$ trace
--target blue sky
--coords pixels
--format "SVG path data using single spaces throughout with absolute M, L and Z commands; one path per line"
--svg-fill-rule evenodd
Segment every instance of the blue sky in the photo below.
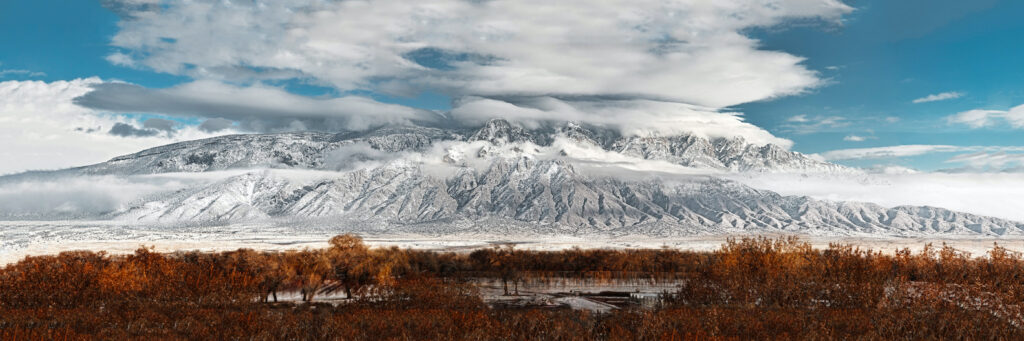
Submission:
M 829 156 L 828 151 L 910 145 L 949 145 L 966 147 L 960 150 L 891 157 L 837 159 L 833 161 L 855 166 L 896 165 L 928 170 L 961 167 L 965 165 L 947 161 L 953 156 L 980 152 L 977 146 L 1019 146 L 1024 139 L 1024 131 L 996 118 L 993 124 L 977 127 L 949 122 L 952 115 L 976 109 L 1006 111 L 1024 103 L 1024 63 L 1019 62 L 1024 54 L 1024 21 L 1020 20 L 1024 2 L 983 0 L 973 1 L 846 1 L 852 12 L 815 14 L 827 20 L 787 20 L 765 27 L 753 24 L 738 31 L 758 41 L 751 49 L 783 52 L 806 60 L 785 70 L 805 68 L 816 73 L 823 86 L 781 85 L 762 94 L 714 101 L 710 106 L 743 113 L 746 121 L 794 143 L 792 150 Z M 134 44 L 129 38 L 154 26 L 119 28 L 122 18 L 96 1 L 0 0 L 0 70 L 8 70 L 0 81 L 42 80 L 48 82 L 94 77 L 108 81 L 124 81 L 149 92 L 213 80 L 224 86 L 208 85 L 223 91 L 244 91 L 255 84 L 283 90 L 303 98 L 324 99 L 360 94 L 380 102 L 438 111 L 452 110 L 452 97 L 477 94 L 451 85 L 437 86 L 402 80 L 385 70 L 354 80 L 342 76 L 320 77 L 324 70 L 308 66 L 295 66 L 302 75 L 278 77 L 235 78 L 224 72 L 212 76 L 195 71 L 205 66 L 213 70 L 221 64 L 202 65 L 205 59 L 183 57 L 185 69 L 161 69 L 164 58 L 152 52 L 159 42 Z M 163 114 L 154 109 L 143 113 L 119 112 L 141 122 L 150 117 L 164 117 L 195 127 L 208 116 Z M 132 57 L 136 64 L 115 63 L 110 55 L 121 53 Z M 956 98 L 918 103 L 914 100 L 944 93 Z M 430 71 L 445 69 L 427 61 L 418 61 Z M 262 63 L 242 58 L 235 62 L 240 66 Z M 656 97 L 666 97 L 666 93 L 638 87 Z M 406 91 L 404 82 L 415 83 L 414 90 Z M 681 95 L 677 100 L 685 103 L 693 98 Z M 499 51 L 491 48 L 475 46 L 479 51 Z M 985 149 L 985 153 L 1000 153 L 1000 149 Z M 502 98 L 501 91 L 487 94 Z M 290 72 L 288 67 L 273 71 Z M 838 26 L 829 20 L 838 17 Z
M 1020 63 L 1020 56 L 1024 56 L 1024 44 L 1019 43 L 1024 34 L 1024 24 L 1018 16 L 1024 12 L 1024 3 L 1012 1 L 866 1 L 853 4 L 859 10 L 846 18 L 845 27 L 833 31 L 805 28 L 757 33 L 767 48 L 784 50 L 808 58 L 806 63 L 816 70 L 823 70 L 833 83 L 804 95 L 748 104 L 739 107 L 753 123 L 767 127 L 777 134 L 795 140 L 798 151 L 816 153 L 842 148 L 861 148 L 911 144 L 992 145 L 1019 145 L 1024 139 L 1024 133 L 1005 127 L 976 129 L 946 124 L 944 117 L 980 107 L 1004 110 L 1024 103 L 1024 63 Z M 789 131 L 786 120 L 794 115 L 845 117 L 850 121 L 848 125 L 809 132 Z M 944 158 L 932 156 L 894 160 L 925 168 L 951 166 L 939 164 Z M 963 97 L 949 100 L 914 104 L 914 99 L 944 92 L 961 92 Z M 859 142 L 842 141 L 849 134 L 878 137 Z M 884 122 L 885 117 L 898 117 L 900 122 Z
M 46 76 L 32 78 L 52 81 L 97 76 L 159 87 L 169 86 L 186 80 L 187 78 L 112 65 L 104 58 L 111 52 L 110 39 L 117 31 L 118 16 L 106 9 L 97 1 L 68 1 L 50 0 L 28 1 L 5 0 L 0 2 L 0 33 L 0 61 L 3 69 L 17 69 L 44 72 Z M 7 79 L 16 78 L 8 75 Z

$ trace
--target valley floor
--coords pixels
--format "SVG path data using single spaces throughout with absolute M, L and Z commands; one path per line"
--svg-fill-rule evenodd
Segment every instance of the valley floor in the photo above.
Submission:
M 948 236 L 882 237 L 866 235 L 840 235 L 785 233 L 754 233 L 743 231 L 720 234 L 666 237 L 596 235 L 580 236 L 550 234 L 446 233 L 429 234 L 415 233 L 392 233 L 384 230 L 354 229 L 327 225 L 314 227 L 273 224 L 236 224 L 217 226 L 136 226 L 114 221 L 0 221 L 0 265 L 14 262 L 26 256 L 54 254 L 64 251 L 77 250 L 105 251 L 112 254 L 124 254 L 133 252 L 141 246 L 151 247 L 160 252 L 189 251 L 224 251 L 246 248 L 261 250 L 280 250 L 327 247 L 326 239 L 334 235 L 351 232 L 361 235 L 368 245 L 376 247 L 396 247 L 426 250 L 465 252 L 497 245 L 515 244 L 517 249 L 530 250 L 560 250 L 578 247 L 584 249 L 654 249 L 667 248 L 692 251 L 709 251 L 717 249 L 730 238 L 749 236 L 796 236 L 818 248 L 824 248 L 833 243 L 843 244 L 890 253 L 903 248 L 919 251 L 929 242 L 940 248 L 944 244 L 976 256 L 982 256 L 996 244 L 1013 251 L 1024 251 L 1024 236 L 1009 236 L 1001 238 L 970 236 Z

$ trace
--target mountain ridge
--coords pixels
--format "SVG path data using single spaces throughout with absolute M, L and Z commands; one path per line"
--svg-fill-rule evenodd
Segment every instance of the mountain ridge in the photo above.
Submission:
M 569 123 L 527 129 L 504 120 L 492 120 L 477 129 L 446 129 L 412 126 L 394 126 L 355 132 L 324 133 L 320 132 L 232 135 L 165 145 L 114 158 L 107 162 L 51 173 L 57 176 L 143 177 L 161 173 L 212 174 L 206 180 L 175 184 L 173 189 L 150 192 L 110 210 L 74 217 L 170 226 L 211 225 L 278 220 L 331 220 L 376 223 L 376 228 L 396 232 L 424 231 L 429 228 L 438 233 L 491 232 L 485 222 L 501 221 L 540 233 L 646 235 L 657 236 L 738 231 L 843 234 L 1004 236 L 1024 233 L 1023 223 L 931 207 L 913 206 L 884 207 L 871 203 L 825 201 L 752 188 L 722 176 L 764 172 L 816 173 L 831 176 L 863 175 L 860 171 L 825 162 L 773 145 L 752 145 L 740 138 L 709 139 L 689 134 L 665 136 L 624 136 L 615 131 Z M 28 174 L 21 177 L 45 178 L 45 174 Z
M 403 127 L 385 127 L 359 132 L 326 133 L 308 132 L 230 135 L 176 143 L 144 150 L 137 153 L 120 156 L 103 163 L 82 167 L 81 171 L 88 174 L 144 174 L 174 172 L 195 172 L 262 167 L 277 168 L 325 169 L 325 154 L 349 144 L 364 143 L 377 150 L 385 152 L 421 152 L 440 142 L 465 142 L 484 141 L 496 145 L 531 143 L 543 147 L 550 147 L 557 138 L 563 137 L 579 143 L 592 145 L 606 151 L 646 160 L 662 160 L 683 166 L 735 172 L 855 172 L 849 168 L 813 159 L 808 156 L 769 144 L 760 146 L 749 144 L 740 138 L 720 139 L 711 140 L 693 135 L 685 134 L 666 136 L 623 136 L 612 130 L 592 127 L 588 128 L 569 122 L 553 128 L 526 129 L 501 119 L 495 119 L 476 129 L 446 129 L 413 126 Z
M 205 188 L 146 203 L 117 214 L 116 219 L 152 223 L 183 221 L 222 223 L 279 218 L 333 218 L 351 220 L 378 220 L 397 233 L 410 226 L 456 221 L 481 221 L 497 218 L 535 226 L 540 230 L 571 232 L 575 234 L 608 233 L 670 235 L 731 231 L 860 233 L 903 236 L 944 234 L 998 236 L 1024 233 L 1024 224 L 930 207 L 901 206 L 890 208 L 868 203 L 832 202 L 803 197 L 782 196 L 770 191 L 758 190 L 732 181 L 710 176 L 690 176 L 668 180 L 655 178 L 627 180 L 587 175 L 565 161 L 524 158 L 498 159 L 484 168 L 456 167 L 454 173 L 447 177 L 428 174 L 420 167 L 401 161 L 370 169 L 363 169 L 328 178 L 296 182 L 273 176 L 273 171 L 235 176 Z

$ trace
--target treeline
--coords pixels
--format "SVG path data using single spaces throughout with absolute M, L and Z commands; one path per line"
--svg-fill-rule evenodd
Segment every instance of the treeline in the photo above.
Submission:
M 110 255 L 100 252 L 67 252 L 54 256 L 30 257 L 0 270 L 0 339 L 332 339 L 355 340 L 394 339 L 558 339 L 575 340 L 612 339 L 945 338 L 996 339 L 1021 338 L 1024 319 L 1024 261 L 1020 255 L 997 246 L 983 257 L 974 257 L 949 247 L 927 247 L 919 254 L 904 250 L 890 255 L 837 244 L 820 250 L 796 239 L 732 239 L 715 252 L 692 252 L 673 250 L 567 250 L 551 252 L 525 251 L 506 246 L 461 253 L 366 247 L 357 236 L 345 235 L 332 238 L 328 249 L 279 252 L 238 251 L 215 253 L 187 252 L 160 254 L 143 248 L 130 255 Z M 652 309 L 629 308 L 601 314 L 565 309 L 519 308 L 491 308 L 480 297 L 474 280 L 491 279 L 504 283 L 506 293 L 514 294 L 520 284 L 567 279 L 595 281 L 639 281 L 677 283 L 677 288 L 664 294 L 660 305 Z M 299 293 L 304 303 L 274 303 L 282 292 Z M 340 304 L 317 302 L 317 296 L 330 293 L 351 298 Z

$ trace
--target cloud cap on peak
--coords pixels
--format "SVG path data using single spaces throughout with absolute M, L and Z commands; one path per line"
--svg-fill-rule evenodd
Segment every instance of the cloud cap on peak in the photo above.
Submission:
M 135 152 L 141 149 L 167 144 L 172 142 L 210 137 L 209 133 L 191 127 L 179 125 L 164 119 L 152 117 L 142 122 L 125 115 L 119 115 L 87 108 L 74 104 L 74 99 L 94 91 L 93 87 L 105 83 L 101 78 L 94 77 L 65 81 L 0 81 L 0 146 L 0 161 L 0 175 L 28 170 L 55 169 L 84 165 L 103 161 L 119 155 Z M 228 130 L 221 133 L 237 132 Z
M 826 83 L 817 72 L 804 64 L 805 58 L 782 51 L 765 49 L 749 30 L 776 27 L 794 21 L 837 27 L 853 8 L 838 0 L 628 0 L 594 1 L 489 0 L 429 0 L 413 2 L 394 0 L 330 1 L 315 0 L 166 2 L 158 0 L 104 0 L 103 4 L 120 15 L 119 30 L 110 42 L 115 49 L 106 59 L 118 65 L 189 77 L 196 81 L 166 89 L 148 89 L 128 84 L 104 84 L 75 102 L 97 110 L 225 119 L 235 122 L 240 129 L 254 131 L 361 129 L 381 125 L 446 121 L 435 113 L 354 96 L 323 99 L 293 95 L 264 82 L 293 81 L 331 88 L 342 95 L 352 93 L 412 97 L 428 92 L 456 100 L 451 116 L 464 125 L 492 118 L 507 118 L 520 123 L 560 115 L 575 121 L 618 127 L 625 132 L 690 133 L 707 137 L 742 137 L 756 144 L 772 143 L 788 148 L 793 143 L 743 121 L 740 114 L 721 109 L 741 104 L 804 93 Z
M 451 113 L 453 119 L 468 125 L 479 125 L 494 117 L 501 117 L 528 127 L 535 127 L 547 121 L 576 121 L 618 129 L 623 135 L 671 135 L 685 133 L 711 139 L 741 137 L 750 143 L 757 145 L 774 144 L 787 149 L 793 145 L 792 141 L 774 136 L 770 132 L 744 121 L 740 113 L 721 112 L 713 109 L 679 103 L 647 100 L 594 100 L 590 99 L 568 100 L 549 97 L 533 97 L 502 100 L 478 97 L 468 97 L 457 102 Z

